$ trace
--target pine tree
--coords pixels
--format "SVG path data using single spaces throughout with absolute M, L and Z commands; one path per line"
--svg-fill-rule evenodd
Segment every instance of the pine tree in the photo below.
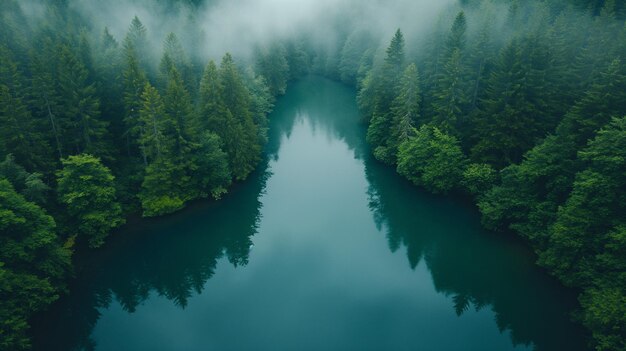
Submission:
M 138 128 L 140 129 L 138 142 L 146 158 L 146 162 L 160 159 L 162 155 L 171 153 L 175 143 L 174 136 L 168 133 L 175 127 L 171 125 L 170 117 L 166 115 L 164 103 L 158 91 L 147 82 L 142 92 L 142 106 L 139 112 L 139 121 Z
M 144 72 L 140 67 L 136 51 L 133 46 L 125 45 L 125 56 L 126 64 L 123 72 L 124 90 L 124 99 L 125 115 L 124 120 L 126 127 L 125 135 L 127 152 L 129 156 L 140 153 L 143 159 L 144 165 L 147 164 L 147 156 L 135 141 L 141 138 L 142 132 L 140 122 L 140 117 L 139 113 L 142 107 L 142 96 L 146 85 L 148 81 Z
M 67 153 L 62 142 L 62 137 L 67 129 L 69 122 L 63 118 L 61 98 L 58 89 L 57 80 L 59 60 L 59 48 L 51 37 L 43 37 L 34 43 L 40 50 L 32 50 L 30 71 L 32 72 L 31 83 L 32 104 L 35 106 L 34 113 L 36 117 L 46 121 L 48 126 L 47 129 L 46 138 L 52 146 L 53 145 L 59 159 L 63 158 Z
M 388 141 L 388 146 L 395 159 L 395 155 L 397 155 L 399 145 L 409 139 L 412 135 L 414 131 L 414 126 L 420 123 L 421 95 L 419 77 L 417 68 L 414 64 L 410 64 L 405 70 L 400 82 L 399 93 L 392 105 L 393 120 L 392 121 L 392 128 L 390 132 L 390 137 Z
M 468 95 L 467 74 L 465 47 L 467 25 L 464 12 L 459 12 L 456 17 L 445 43 L 442 54 L 442 58 L 438 60 L 442 65 L 441 69 L 435 78 L 432 96 L 432 107 L 434 114 L 432 122 L 447 132 L 455 134 L 458 134 L 459 124 L 463 122 L 463 117 L 466 115 L 469 101 Z
M 346 40 L 341 51 L 340 58 L 339 68 L 341 80 L 346 83 L 353 85 L 357 84 L 357 76 L 362 56 L 371 44 L 372 40 L 369 33 L 361 30 L 358 30 L 351 33 Z
M 26 104 L 27 100 L 25 80 L 12 59 L 9 50 L 0 46 L 0 125 L 4 126 L 0 130 L 0 154 L 12 154 L 20 159 L 23 164 L 29 169 L 48 170 L 52 168 L 51 153 L 48 145 L 42 132 L 41 123 L 33 117 Z
M 145 60 L 151 56 L 148 50 L 147 29 L 136 15 L 132 20 L 128 31 L 123 43 L 124 50 L 127 56 L 131 50 L 136 56 L 137 64 L 141 70 L 151 73 L 149 63 Z M 151 77 L 154 77 L 150 74 Z
M 81 153 L 85 152 L 102 157 L 108 156 L 110 152 L 106 140 L 108 122 L 100 120 L 100 103 L 96 95 L 95 84 L 88 84 L 88 73 L 85 67 L 72 52 L 69 47 L 64 47 L 61 52 L 59 70 L 59 90 L 61 97 L 62 114 L 69 123 L 67 134 L 63 135 L 63 143 L 67 145 L 66 149 L 71 150 L 75 153 Z
M 174 33 L 170 33 L 166 37 L 163 48 L 163 55 L 159 66 L 160 74 L 160 79 L 164 88 L 169 80 L 169 74 L 174 68 L 178 72 L 186 90 L 190 93 L 196 91 L 197 87 L 197 82 L 194 76 L 194 72 L 193 67 L 190 61 L 187 57 L 183 48 L 178 38 Z
M 209 61 L 205 69 L 201 80 L 199 94 L 199 124 L 206 130 L 213 131 L 223 138 L 225 134 L 223 119 L 226 113 L 226 108 L 223 99 L 223 85 L 220 79 L 218 69 L 213 61 Z
M 261 146 L 258 142 L 258 131 L 250 112 L 250 95 L 230 55 L 226 54 L 221 62 L 219 72 L 220 80 L 223 86 L 222 95 L 222 99 L 227 110 L 225 125 L 226 131 L 226 135 L 220 135 L 225 145 L 225 151 L 229 154 L 231 171 L 237 180 L 244 180 L 260 160 Z
M 452 54 L 452 55 L 444 65 L 442 74 L 437 81 L 437 89 L 434 96 L 433 107 L 436 114 L 432 122 L 439 126 L 444 130 L 458 135 L 458 124 L 461 123 L 465 114 L 465 109 L 468 102 L 466 91 L 466 82 L 464 76 L 464 67 L 462 62 L 461 51 L 457 49 Z
M 523 152 L 531 147 L 535 141 L 532 137 L 538 134 L 539 127 L 534 118 L 532 107 L 525 94 L 525 85 L 526 73 L 522 65 L 521 58 L 522 54 L 517 41 L 512 41 L 502 52 L 498 62 L 487 84 L 487 91 L 484 99 L 481 103 L 481 110 L 475 121 L 475 131 L 479 141 L 472 149 L 472 157 L 476 160 L 488 163 L 502 169 L 504 165 L 520 161 Z
M 378 160 L 392 165 L 395 161 L 395 152 L 393 148 L 389 148 L 389 140 L 393 123 L 394 116 L 391 110 L 393 101 L 398 96 L 398 83 L 400 79 L 405 62 L 404 43 L 404 38 L 402 33 L 398 28 L 387 49 L 385 60 L 381 68 L 373 70 L 370 75 L 366 79 L 359 95 L 362 108 L 369 104 L 367 108 L 371 111 L 370 122 L 367 133 L 367 141 L 373 147 L 375 156 Z M 366 98 L 370 102 L 365 102 Z
M 285 94 L 290 73 L 286 49 L 281 44 L 275 44 L 271 46 L 258 51 L 257 54 L 256 70 L 263 76 L 268 84 L 272 96 L 277 96 Z
M 108 138 L 113 142 L 113 146 L 120 145 L 124 145 L 125 140 L 124 135 L 126 128 L 124 124 L 125 111 L 124 106 L 124 98 L 123 75 L 124 63 L 120 46 L 116 39 L 112 36 L 106 27 L 97 46 L 97 54 L 94 61 L 97 78 L 97 94 L 100 99 L 100 108 L 102 119 L 110 122 L 109 130 L 112 137 Z M 122 147 L 116 147 L 117 157 L 121 156 L 128 152 Z

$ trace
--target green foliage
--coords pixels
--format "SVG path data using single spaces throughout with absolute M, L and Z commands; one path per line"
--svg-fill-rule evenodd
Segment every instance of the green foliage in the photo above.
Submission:
M 540 262 L 549 267 L 568 284 L 579 286 L 587 286 L 596 279 L 595 274 L 599 271 L 597 267 L 596 256 L 603 252 L 613 226 L 625 223 L 621 215 L 625 212 L 626 166 L 626 118 L 614 119 L 611 124 L 599 132 L 596 138 L 589 142 L 588 147 L 579 153 L 579 157 L 589 166 L 577 174 L 572 191 L 564 206 L 559 208 L 556 220 L 550 231 L 550 245 L 540 256 Z
M 269 87 L 271 95 L 274 96 L 283 95 L 286 90 L 290 72 L 290 68 L 287 59 L 287 53 L 285 47 L 279 44 L 275 44 L 257 52 L 256 70 L 264 77 Z
M 68 249 L 77 238 L 92 247 L 101 246 L 112 229 L 124 223 L 123 214 L 143 210 L 145 217 L 170 213 L 184 207 L 188 201 L 209 196 L 218 199 L 226 192 L 233 178 L 243 181 L 259 162 L 263 144 L 267 142 L 268 114 L 278 93 L 284 92 L 287 81 L 308 73 L 309 55 L 300 41 L 289 43 L 285 49 L 278 43 L 265 53 L 264 72 L 241 75 L 231 56 L 226 54 L 220 68 L 208 67 L 199 90 L 196 56 L 187 56 L 177 36 L 171 33 L 165 37 L 161 62 L 155 61 L 147 29 L 136 16 L 121 43 L 106 28 L 100 29 L 84 21 L 66 1 L 53 1 L 42 7 L 44 16 L 35 20 L 26 16 L 17 0 L 0 3 L 0 15 L 3 24 L 0 29 L 0 217 L 0 323 L 0 349 L 25 349 L 30 345 L 26 334 L 28 318 L 57 298 L 69 269 L 69 251 L 58 245 L 56 231 L 65 237 Z M 43 206 L 56 217 L 54 221 L 38 206 Z M 102 37 L 94 39 L 91 34 L 102 30 Z
M 43 309 L 57 298 L 70 265 L 70 251 L 61 246 L 56 235 L 54 220 L 38 206 L 28 201 L 14 190 L 13 186 L 5 179 L 0 178 L 0 348 L 17 350 L 28 349 L 30 345 L 27 334 L 28 327 L 27 320 L 34 313 Z
M 492 3 L 468 4 L 472 11 L 458 13 L 448 32 L 444 19 L 433 32 L 416 58 L 423 80 L 416 85 L 420 92 L 416 118 L 399 123 L 397 109 L 404 97 L 388 56 L 384 62 L 364 65 L 366 71 L 357 78 L 358 104 L 368 123 L 367 139 L 377 159 L 390 164 L 397 162 L 397 171 L 416 184 L 437 192 L 446 192 L 461 185 L 476 198 L 484 226 L 496 230 L 512 230 L 528 240 L 538 253 L 539 262 L 566 284 L 581 288 L 582 320 L 592 332 L 597 350 L 622 350 L 625 331 L 623 306 L 625 271 L 623 239 L 625 178 L 622 132 L 622 119 L 611 122 L 611 118 L 626 115 L 626 77 L 623 63 L 626 30 L 613 0 L 593 5 L 598 17 L 591 18 L 558 2 L 523 2 L 512 1 L 504 24 L 489 20 Z M 417 134 L 398 145 L 399 130 L 407 130 L 408 121 L 419 128 Z M 470 153 L 473 163 L 464 168 L 462 149 Z M 480 29 L 471 22 L 482 16 L 474 13 L 483 11 Z M 459 138 L 457 142 L 443 142 L 450 134 Z M 346 52 L 354 45 L 351 38 L 345 41 Z M 346 60 L 351 66 L 355 56 L 346 55 Z
M 250 94 L 231 56 L 227 53 L 221 62 L 219 70 L 219 78 L 223 86 L 222 95 L 222 100 L 226 109 L 223 135 L 216 131 L 224 143 L 224 148 L 230 159 L 230 168 L 234 177 L 238 180 L 244 180 L 250 173 L 260 160 L 261 150 L 261 146 L 258 142 L 258 127 L 254 122 L 250 109 L 251 103 Z
M 120 205 L 117 201 L 115 191 L 114 178 L 109 169 L 102 165 L 99 159 L 86 153 L 81 155 L 71 156 L 63 160 L 63 169 L 57 173 L 58 181 L 57 191 L 60 202 L 66 206 L 67 212 L 75 226 L 76 234 L 86 239 L 90 247 L 94 248 L 102 245 L 110 230 L 124 223 Z
M 595 343 L 595 350 L 601 351 L 618 350 L 626 350 L 625 340 L 626 320 L 626 296 L 623 288 L 592 289 L 581 296 L 581 303 L 584 309 L 583 322 L 588 328 L 592 330 Z
M 363 83 L 359 96 L 359 104 L 362 111 L 369 115 L 370 122 L 367 133 L 367 141 L 373 146 L 375 158 L 388 164 L 395 164 L 397 149 L 401 139 L 408 135 L 413 122 L 412 118 L 417 118 L 419 106 L 419 79 L 415 65 L 401 74 L 405 63 L 404 42 L 404 36 L 398 29 L 386 51 L 385 62 L 380 70 L 372 70 Z
M 354 85 L 357 83 L 358 72 L 361 65 L 362 59 L 368 49 L 372 44 L 371 34 L 367 31 L 359 30 L 351 33 L 346 40 L 341 51 L 339 67 L 340 77 L 343 82 Z
M 513 41 L 501 53 L 500 58 L 488 82 L 487 96 L 480 104 L 480 111 L 475 128 L 479 142 L 472 148 L 472 157 L 477 160 L 494 165 L 499 168 L 513 162 L 519 162 L 523 153 L 533 145 L 538 126 L 533 117 L 537 116 L 524 92 L 527 75 L 521 63 L 522 52 L 518 43 Z
M 184 176 L 184 171 L 176 167 L 175 164 L 166 158 L 160 157 L 149 165 L 146 169 L 141 191 L 139 197 L 141 200 L 143 211 L 143 215 L 147 217 L 172 213 L 183 208 L 187 199 L 182 197 L 181 190 L 179 186 L 180 176 Z
M 27 201 L 35 203 L 41 206 L 45 205 L 47 201 L 47 194 L 50 189 L 48 185 L 43 182 L 41 173 L 29 173 L 20 165 L 15 162 L 15 158 L 12 154 L 6 156 L 4 161 L 0 162 L 0 176 L 8 180 L 12 184 L 16 191 L 24 196 Z
M 463 173 L 463 179 L 461 182 L 468 192 L 473 195 L 478 196 L 482 195 L 494 185 L 497 179 L 497 173 L 489 164 L 480 164 L 472 163 L 467 167 Z
M 200 191 L 205 196 L 204 194 L 210 195 L 217 200 L 224 194 L 231 183 L 231 176 L 228 164 L 228 155 L 220 148 L 221 142 L 218 135 L 207 131 L 201 138 L 199 147 L 195 154 L 194 166 L 194 180 L 198 182 L 196 189 Z
M 464 12 L 460 12 L 456 17 L 445 43 L 441 56 L 437 61 L 443 63 L 443 68 L 434 73 L 435 86 L 431 94 L 432 100 L 433 117 L 432 122 L 444 130 L 458 135 L 458 128 L 463 116 L 467 109 L 468 100 L 467 69 L 465 62 L 465 46 L 467 25 Z
M 435 127 L 428 125 L 424 125 L 417 131 L 415 136 L 402 143 L 399 149 L 397 171 L 418 186 L 422 186 L 433 192 L 446 193 L 458 186 L 462 180 L 465 161 L 465 157 L 456 138 L 446 134 Z
M 71 153 L 90 153 L 100 157 L 106 156 L 108 147 L 105 141 L 108 123 L 100 119 L 100 100 L 95 96 L 96 92 L 95 85 L 88 82 L 88 72 L 83 62 L 78 59 L 69 47 L 63 47 L 60 54 L 59 77 L 59 89 L 61 96 L 62 121 L 66 121 L 67 125 L 65 129 L 68 134 L 62 136 L 62 142 L 66 145 L 65 150 L 72 150 Z

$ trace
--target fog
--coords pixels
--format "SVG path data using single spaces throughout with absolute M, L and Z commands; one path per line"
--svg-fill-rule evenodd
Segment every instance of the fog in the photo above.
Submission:
M 106 26 L 118 40 L 123 39 L 133 17 L 137 15 L 147 28 L 149 37 L 157 54 L 164 37 L 171 32 L 176 33 L 188 52 L 199 58 L 218 58 L 226 52 L 230 52 L 237 57 L 242 58 L 249 56 L 257 45 L 264 45 L 276 40 L 287 39 L 305 34 L 315 42 L 332 45 L 340 31 L 349 32 L 358 29 L 364 29 L 371 32 L 376 36 L 388 40 L 396 29 L 400 28 L 411 36 L 422 32 L 431 27 L 445 10 L 455 4 L 456 0 L 400 0 L 392 1 L 374 0 L 370 1 L 348 0 L 232 0 L 203 1 L 200 5 L 178 2 L 174 5 L 151 0 L 69 0 L 72 9 L 90 22 L 94 35 L 100 35 Z

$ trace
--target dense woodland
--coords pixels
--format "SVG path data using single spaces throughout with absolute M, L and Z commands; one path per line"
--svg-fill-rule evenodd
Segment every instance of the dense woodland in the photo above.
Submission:
M 446 11 L 429 33 L 403 33 L 401 28 L 391 37 L 372 29 L 352 28 L 340 17 L 335 26 L 336 38 L 323 45 L 304 32 L 255 48 L 253 57 L 235 58 L 227 54 L 217 63 L 186 50 L 176 32 L 163 37 L 158 59 L 140 18 L 134 17 L 124 38 L 115 38 L 107 28 L 94 28 L 64 1 L 50 2 L 36 22 L 24 13 L 17 0 L 0 2 L 0 219 L 0 350 L 29 349 L 28 320 L 65 293 L 72 274 L 72 254 L 78 250 L 87 252 L 103 245 L 108 235 L 134 213 L 148 217 L 173 213 L 198 198 L 221 198 L 234 182 L 244 181 L 261 161 L 268 135 L 267 118 L 276 97 L 284 93 L 289 81 L 313 72 L 355 86 L 373 155 L 417 185 L 437 193 L 453 193 L 475 199 L 488 229 L 519 234 L 536 250 L 539 263 L 566 285 L 580 290 L 581 310 L 574 316 L 592 332 L 592 346 L 598 350 L 626 350 L 626 62 L 626 7 L 620 1 L 463 1 Z

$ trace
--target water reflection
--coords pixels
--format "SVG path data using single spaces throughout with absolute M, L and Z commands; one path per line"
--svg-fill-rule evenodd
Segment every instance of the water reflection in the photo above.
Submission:
M 433 290 L 449 299 L 446 308 L 461 317 L 476 310 L 491 311 L 500 332 L 509 335 L 513 344 L 528 345 L 537 350 L 583 350 L 582 331 L 569 321 L 569 313 L 575 305 L 574 296 L 533 265 L 533 257 L 519 242 L 482 231 L 475 210 L 449 199 L 425 194 L 370 157 L 354 103 L 354 90 L 313 76 L 293 86 L 286 97 L 280 100 L 273 115 L 266 161 L 248 181 L 235 187 L 229 195 L 219 202 L 201 202 L 174 216 L 132 223 L 114 237 L 105 249 L 77 259 L 79 263 L 76 281 L 71 285 L 71 293 L 35 322 L 35 347 L 40 350 L 90 350 L 98 348 L 92 334 L 103 312 L 118 307 L 131 314 L 156 295 L 181 309 L 186 309 L 191 298 L 202 293 L 204 299 L 190 309 L 239 298 L 240 306 L 220 309 L 220 322 L 225 322 L 224 314 L 238 314 L 256 329 L 264 327 L 313 329 L 320 335 L 333 335 L 338 349 L 348 349 L 351 334 L 337 335 L 331 326 L 322 326 L 328 312 L 351 313 L 354 317 L 330 316 L 353 324 L 351 331 L 363 340 L 363 348 L 375 349 L 379 345 L 392 345 L 380 339 L 395 328 L 400 334 L 426 327 L 435 320 L 443 325 L 442 334 L 460 332 L 446 324 L 447 319 L 414 310 L 422 301 L 406 303 L 407 285 L 392 287 L 379 285 L 395 281 L 387 276 L 404 277 L 384 270 L 395 266 L 389 263 L 389 250 L 366 236 L 353 232 L 375 226 L 387 237 L 388 249 L 400 256 L 405 249 L 408 263 L 401 268 L 423 271 L 433 279 L 420 281 L 419 291 Z M 297 131 L 303 132 L 303 119 L 313 133 L 346 146 L 359 164 L 356 168 L 365 183 L 369 209 L 364 207 L 361 215 L 361 200 L 353 196 L 345 204 L 329 203 L 326 193 L 316 188 L 302 190 L 310 202 L 294 209 L 299 200 L 289 197 L 295 188 L 302 188 L 318 176 L 307 169 L 307 179 L 293 182 L 263 196 L 274 164 L 282 157 L 296 158 L 294 153 L 317 153 L 304 145 L 286 156 L 281 147 Z M 209 282 L 225 259 L 234 267 L 260 265 L 246 276 L 257 276 L 255 284 L 227 286 L 222 289 Z M 300 305 L 300 297 L 306 306 L 296 306 L 315 321 L 281 324 L 279 317 L 287 300 Z M 442 349 L 438 345 L 415 342 L 415 334 L 400 336 L 411 342 L 395 341 L 405 349 Z M 482 335 L 475 335 L 465 349 L 486 349 L 496 344 L 481 344 Z M 320 224 L 316 214 L 334 212 L 341 222 Z M 284 184 L 299 173 L 285 173 L 294 164 L 286 164 L 275 182 Z M 223 338 L 247 338 L 241 324 Z M 335 246 L 334 251 L 308 251 L 300 248 L 315 245 Z M 250 257 L 253 240 L 264 243 L 263 253 Z M 333 193 L 342 187 L 325 178 L 321 184 Z M 347 235 L 334 237 L 315 232 L 327 228 Z M 243 286 L 261 287 L 263 291 L 242 292 L 234 290 Z M 323 269 L 334 264 L 341 264 L 330 278 Z M 263 213 L 268 213 L 264 229 L 257 234 Z M 359 278 L 342 285 L 336 282 L 350 278 L 350 272 Z M 263 306 L 249 299 L 260 297 L 269 305 Z M 311 160 L 318 162 L 333 155 L 325 154 Z M 398 324 L 381 325 L 384 317 Z M 350 182 L 352 173 L 337 177 Z M 319 287 L 332 278 L 332 287 Z M 229 347 L 235 350 L 236 340 L 230 340 Z M 328 169 L 319 172 L 329 178 Z M 267 342 L 266 349 L 278 345 Z M 344 162 L 340 156 L 332 162 Z M 345 294 L 338 298 L 337 290 Z M 374 224 L 367 223 L 373 216 Z
M 390 250 L 406 249 L 409 265 L 414 269 L 422 259 L 430 271 L 436 291 L 452 297 L 452 306 L 459 317 L 471 308 L 477 310 L 487 308 L 493 310 L 499 331 L 509 330 L 513 344 L 533 345 L 535 350 L 585 350 L 584 330 L 570 321 L 570 313 L 576 305 L 575 293 L 564 288 L 533 264 L 533 256 L 523 245 L 513 238 L 502 237 L 482 230 L 476 213 L 471 208 L 461 209 L 450 200 L 423 193 L 374 160 L 366 160 L 366 173 L 369 184 L 370 207 L 378 225 L 386 231 Z
M 218 202 L 198 202 L 179 214 L 162 218 L 134 221 L 113 236 L 104 250 L 89 252 L 88 256 L 78 257 L 77 278 L 70 287 L 70 295 L 63 298 L 46 313 L 34 321 L 34 349 L 39 350 L 92 350 L 97 347 L 91 336 L 103 310 L 108 308 L 115 299 L 127 313 L 132 313 L 145 301 L 155 294 L 166 298 L 181 308 L 186 309 L 190 296 L 201 293 L 207 282 L 214 274 L 218 261 L 225 257 L 234 267 L 248 264 L 253 235 L 257 233 L 261 204 L 258 198 L 262 195 L 269 172 L 266 162 L 245 183 L 236 185 L 229 195 Z

